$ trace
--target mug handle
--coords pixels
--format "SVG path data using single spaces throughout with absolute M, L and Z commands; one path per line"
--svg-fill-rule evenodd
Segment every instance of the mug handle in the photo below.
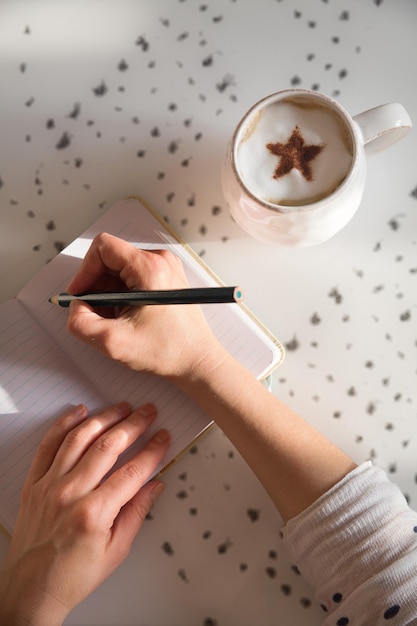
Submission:
M 378 152 L 383 150 L 391 146 L 404 137 L 412 127 L 412 123 L 409 115 L 403 106 L 398 103 L 386 103 L 365 111 L 353 117 L 353 119 L 358 125 L 361 131 L 367 154 Z

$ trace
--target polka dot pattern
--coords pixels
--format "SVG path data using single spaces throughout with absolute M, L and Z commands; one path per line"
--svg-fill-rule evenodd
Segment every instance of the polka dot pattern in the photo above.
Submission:
M 388 607 L 385 611 L 381 611 L 381 615 L 384 621 L 388 621 L 400 615 L 401 607 L 397 604 Z M 355 623 L 355 619 L 359 618 L 357 614 L 351 616 L 353 617 L 344 616 L 337 618 L 336 622 L 333 622 L 338 626 L 346 626 L 351 623 Z M 333 595 L 332 599 L 333 603 L 338 604 L 343 601 L 343 596 L 339 591 Z M 329 610 L 326 606 L 322 604 L 321 607 L 326 614 Z M 379 602 L 383 606 L 383 599 L 381 598 Z

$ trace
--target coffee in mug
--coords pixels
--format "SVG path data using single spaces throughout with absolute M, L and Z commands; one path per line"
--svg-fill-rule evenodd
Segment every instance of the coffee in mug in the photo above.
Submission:
M 237 127 L 228 150 L 222 172 L 223 191 L 233 217 L 249 234 L 261 240 L 295 246 L 313 245 L 329 239 L 349 221 L 359 206 L 365 182 L 366 164 L 364 145 L 373 145 L 374 149 L 382 149 L 400 139 L 411 128 L 411 120 L 401 104 L 388 104 L 369 110 L 353 118 L 334 100 L 322 94 L 305 90 L 286 90 L 265 98 L 250 109 Z

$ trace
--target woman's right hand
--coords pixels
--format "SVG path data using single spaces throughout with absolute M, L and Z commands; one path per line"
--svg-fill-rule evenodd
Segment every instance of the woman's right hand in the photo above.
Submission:
M 116 317 L 111 318 L 105 317 L 85 303 L 78 301 L 71 304 L 67 326 L 71 333 L 113 359 L 122 363 L 132 369 L 146 371 L 174 378 L 188 378 L 200 368 L 210 368 L 221 360 L 224 350 L 212 334 L 198 305 L 155 305 L 135 307 L 124 307 Z M 67 288 L 70 293 L 137 290 L 179 289 L 189 287 L 180 259 L 167 250 L 149 251 L 141 250 L 119 238 L 104 233 L 95 237 L 77 273 Z

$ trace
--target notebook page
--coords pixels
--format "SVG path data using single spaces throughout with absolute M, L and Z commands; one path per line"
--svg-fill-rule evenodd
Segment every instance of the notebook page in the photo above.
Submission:
M 30 317 L 16 299 L 0 305 L 0 507 L 0 521 L 10 533 L 18 512 L 20 493 L 35 451 L 39 442 L 50 425 L 65 408 L 84 402 L 93 409 L 103 404 L 95 389 L 78 376 L 72 365 L 38 325 Z

